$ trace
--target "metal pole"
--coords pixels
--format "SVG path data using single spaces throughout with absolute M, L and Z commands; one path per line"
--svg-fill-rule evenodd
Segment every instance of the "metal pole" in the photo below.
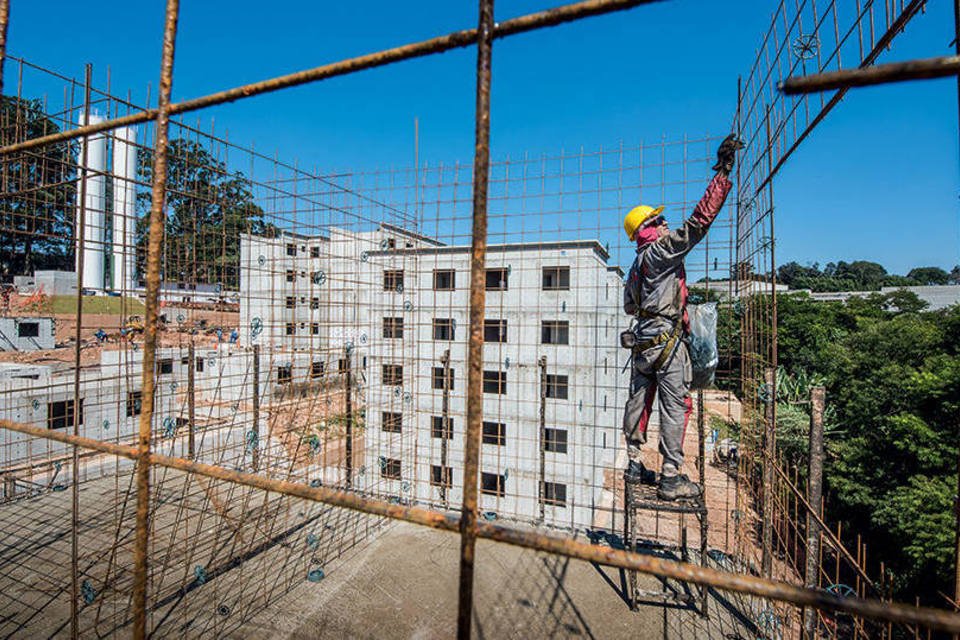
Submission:
M 166 187 L 170 96 L 172 87 L 175 46 L 179 6 L 179 0 L 167 0 L 159 88 L 152 176 L 151 204 L 146 269 L 145 323 L 142 376 L 142 408 L 139 425 L 138 460 L 136 468 L 137 503 L 134 554 L 134 578 L 132 599 L 133 617 L 133 635 L 135 640 L 145 640 L 147 619 L 148 542 L 150 497 L 151 432 L 155 397 L 155 368 L 158 322 L 158 298 L 160 282 L 160 266 L 164 228 L 164 202 Z
M 958 448 L 957 475 L 957 491 L 955 497 L 955 572 L 954 603 L 960 604 L 960 448 Z M 960 57 L 960 0 L 954 0 L 954 32 L 955 38 L 954 42 L 956 54 Z M 958 119 L 958 133 L 960 133 L 960 74 L 957 79 Z M 954 634 L 954 639 L 957 640 L 960 636 Z
M 346 431 L 345 453 L 346 459 L 345 463 L 346 481 L 346 487 L 352 487 L 353 465 L 353 417 L 352 394 L 352 366 L 351 361 L 352 349 L 345 349 L 346 355 L 345 390 L 345 409 Z
M 808 75 L 789 79 L 779 84 L 780 91 L 787 96 L 839 89 L 845 90 L 850 88 L 913 80 L 932 79 L 960 75 L 960 54 L 951 56 L 945 56 L 878 65 L 870 67 Z
M 765 426 L 763 444 L 763 461 L 762 542 L 762 576 L 769 579 L 772 575 L 772 533 L 773 515 L 774 451 L 774 421 L 773 407 L 775 403 L 774 370 L 768 366 L 765 372 Z
M 705 509 L 707 504 L 705 473 L 706 466 L 705 457 L 705 421 L 703 389 L 697 389 L 697 395 L 698 464 L 697 462 L 703 504 Z M 708 518 L 706 513 L 699 513 L 698 517 L 700 533 L 700 564 L 706 567 L 708 544 Z M 708 590 L 707 586 L 701 586 L 700 591 L 701 606 L 700 615 L 706 617 L 708 614 Z
M 441 425 L 441 479 L 440 492 L 442 502 L 445 508 L 449 507 L 448 502 L 447 483 L 449 479 L 446 474 L 448 455 L 448 441 L 447 434 L 453 430 L 449 430 L 449 397 L 450 375 L 450 351 L 448 348 L 440 359 L 443 366 L 443 375 Z
M 188 350 L 188 455 L 190 459 L 195 459 L 196 452 L 195 447 L 195 369 L 196 364 L 195 349 L 195 345 L 191 339 Z
M 79 637 L 79 591 L 78 558 L 79 500 L 79 449 L 75 444 L 72 448 L 72 482 L 71 493 L 72 505 L 71 528 L 71 637 L 75 639 Z M 82 409 L 82 401 L 80 394 L 81 346 L 83 311 L 82 305 L 83 291 L 82 283 L 78 280 L 76 305 L 75 358 L 73 413 L 72 427 L 75 437 L 80 435 L 79 426 Z M 74 248 L 77 252 L 77 276 L 79 280 L 82 276 L 84 267 L 86 210 L 85 205 L 86 198 L 88 150 L 87 140 L 83 141 L 81 155 L 81 178 L 78 193 L 78 210 L 75 227 L 79 245 Z M 84 124 L 89 120 L 91 95 L 92 65 L 88 63 L 85 67 L 84 112 Z
M 9 0 L 0 0 L 0 95 L 2 95 L 3 83 L 3 68 L 6 57 L 6 46 L 9 21 Z
M 477 486 L 479 467 L 480 439 L 483 415 L 482 377 L 483 373 L 483 331 L 485 308 L 485 263 L 487 244 L 487 204 L 489 169 L 491 66 L 494 25 L 494 0 L 480 0 L 477 51 L 475 134 L 475 153 L 473 175 L 473 211 L 470 298 L 470 332 L 468 348 L 467 423 L 464 459 L 463 500 L 460 526 L 461 538 L 458 621 L 458 639 L 469 640 L 471 633 L 473 594 L 473 582 L 478 503 Z
M 809 505 L 821 506 L 823 471 L 823 419 L 825 400 L 825 390 L 823 386 L 812 387 L 810 392 L 811 412 L 808 471 L 808 491 L 807 500 Z M 806 548 L 805 587 L 812 589 L 818 588 L 819 583 L 819 565 L 821 532 L 818 517 L 808 508 L 806 522 L 807 541 Z M 803 631 L 805 640 L 815 640 L 816 623 L 818 614 L 814 608 L 804 608 Z
M 252 378 L 253 376 L 252 403 L 252 430 L 254 434 L 254 447 L 252 453 L 252 466 L 255 472 L 259 469 L 259 434 L 260 412 L 260 345 L 253 345 Z
M 546 464 L 545 460 L 546 442 L 545 408 L 546 404 L 546 365 L 547 361 L 546 356 L 541 356 L 538 362 L 540 373 L 540 392 L 539 415 L 539 476 L 538 491 L 539 511 L 541 523 L 545 518 L 545 474 Z

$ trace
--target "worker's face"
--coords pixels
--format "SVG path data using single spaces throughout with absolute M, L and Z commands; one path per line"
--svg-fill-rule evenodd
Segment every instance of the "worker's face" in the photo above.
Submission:
M 666 219 L 661 217 L 660 222 L 657 226 L 658 239 L 664 237 L 669 234 L 669 230 Z

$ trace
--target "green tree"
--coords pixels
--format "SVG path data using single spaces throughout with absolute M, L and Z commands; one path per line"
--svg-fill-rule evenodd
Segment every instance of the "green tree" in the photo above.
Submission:
M 945 285 L 949 283 L 950 275 L 944 270 L 938 267 L 917 267 L 908 272 L 907 278 L 915 281 L 920 285 Z
M 252 183 L 240 172 L 230 172 L 223 161 L 216 158 L 198 142 L 179 138 L 170 141 L 166 196 L 166 219 L 162 261 L 163 280 L 207 284 L 219 283 L 228 288 L 237 288 L 239 284 L 240 234 L 270 235 L 276 228 L 264 222 L 264 211 L 254 200 Z M 139 219 L 137 228 L 138 270 L 142 275 L 145 262 L 151 194 L 143 191 L 138 196 Z M 138 162 L 138 171 L 142 180 L 150 182 L 152 176 L 152 151 L 140 150 Z
M 36 268 L 74 269 L 73 231 L 75 212 L 76 144 L 68 142 L 61 142 L 5 157 L 0 164 L 0 232 L 0 253 L 10 273 L 30 274 Z M 60 131 L 58 125 L 44 113 L 41 101 L 0 95 L 0 145 L 6 145 Z
M 923 304 L 911 293 L 902 291 L 851 299 L 846 303 L 819 303 L 802 294 L 779 297 L 779 361 L 787 371 L 781 377 L 798 380 L 804 375 L 818 376 L 825 380 L 832 427 L 826 437 L 827 457 L 825 465 L 828 517 L 844 522 L 844 530 L 862 534 L 876 561 L 882 560 L 897 579 L 898 597 L 911 599 L 918 595 L 929 604 L 942 604 L 936 590 L 950 591 L 947 580 L 952 570 L 953 516 L 952 496 L 956 485 L 957 438 L 960 431 L 960 305 L 934 312 L 922 311 Z M 778 434 L 792 459 L 801 457 L 802 414 L 779 407 Z

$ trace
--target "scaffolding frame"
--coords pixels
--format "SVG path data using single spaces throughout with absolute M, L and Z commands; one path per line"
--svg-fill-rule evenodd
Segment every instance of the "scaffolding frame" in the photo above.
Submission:
M 1 156 L 89 136 L 136 123 L 155 122 L 149 240 L 146 261 L 146 295 L 142 376 L 143 393 L 138 446 L 130 447 L 82 437 L 77 432 L 79 412 L 73 412 L 74 434 L 65 434 L 4 420 L 0 427 L 37 438 L 58 441 L 72 446 L 74 463 L 83 448 L 135 461 L 137 506 L 132 609 L 134 638 L 145 638 L 147 631 L 147 592 L 151 466 L 175 469 L 195 475 L 461 534 L 458 636 L 470 638 L 475 540 L 488 539 L 527 548 L 798 605 L 844 612 L 872 619 L 914 624 L 960 633 L 960 614 L 826 592 L 770 579 L 769 548 L 772 544 L 772 520 L 764 521 L 764 578 L 737 574 L 586 544 L 578 541 L 484 522 L 478 520 L 477 484 L 482 413 L 482 361 L 485 290 L 483 285 L 487 232 L 491 50 L 494 39 L 650 3 L 650 0 L 589 0 L 495 24 L 492 0 L 481 0 L 479 27 L 178 103 L 170 102 L 179 1 L 167 0 L 157 107 L 4 147 Z M 477 104 L 473 191 L 467 446 L 464 470 L 464 499 L 460 516 L 373 499 L 351 492 L 289 482 L 156 453 L 152 445 L 161 259 L 170 116 L 252 96 L 473 44 L 477 45 Z M 767 196 L 761 195 L 785 159 L 835 103 L 831 102 L 773 166 L 770 110 L 760 119 L 766 132 L 766 176 L 755 188 L 747 205 L 752 208 L 757 197 L 767 198 L 763 216 L 747 218 L 753 229 L 769 217 L 770 242 L 753 253 L 774 265 L 772 188 Z M 773 368 L 766 370 L 768 390 L 776 385 L 775 282 L 771 297 L 773 306 L 745 321 L 770 326 L 773 334 L 760 350 L 771 354 Z M 76 606 L 81 592 L 76 563 L 76 497 L 74 493 L 72 593 L 72 634 L 78 635 Z M 4 58 L 9 10 L 9 0 L 0 0 L 0 59 Z M 774 446 L 768 439 L 764 448 L 768 480 L 777 469 L 771 462 Z M 888 24 L 890 38 L 904 25 L 898 20 Z M 752 234 L 750 230 L 737 245 L 748 247 Z M 78 287 L 78 335 L 82 309 Z M 767 430 L 775 420 L 775 414 L 765 417 Z M 920 7 L 916 0 L 901 17 Z M 874 48 L 880 50 L 890 43 L 881 39 Z M 774 495 L 766 493 L 764 504 L 770 505 Z M 759 334 L 758 327 L 749 327 L 746 333 Z M 745 121 L 752 116 L 741 107 Z

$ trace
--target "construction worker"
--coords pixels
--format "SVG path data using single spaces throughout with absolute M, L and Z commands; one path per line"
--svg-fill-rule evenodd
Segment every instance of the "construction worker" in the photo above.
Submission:
M 705 235 L 721 208 L 731 187 L 728 177 L 742 143 L 732 133 L 722 143 L 717 153 L 716 173 L 690 218 L 677 230 L 669 230 L 662 207 L 638 206 L 629 211 L 624 220 L 624 228 L 629 240 L 637 242 L 636 257 L 628 276 L 624 291 L 624 312 L 636 319 L 633 328 L 621 337 L 622 344 L 632 349 L 632 364 L 629 397 L 624 412 L 623 429 L 627 441 L 629 464 L 623 475 L 626 482 L 654 484 L 657 476 L 642 465 L 639 448 L 647 441 L 647 427 L 655 398 L 659 396 L 660 422 L 659 449 L 663 459 L 657 494 L 663 500 L 699 498 L 700 486 L 681 473 L 684 459 L 682 445 L 687 424 L 692 408 L 690 389 L 692 374 L 688 348 L 684 339 L 689 329 L 686 311 L 687 293 L 684 258 Z

